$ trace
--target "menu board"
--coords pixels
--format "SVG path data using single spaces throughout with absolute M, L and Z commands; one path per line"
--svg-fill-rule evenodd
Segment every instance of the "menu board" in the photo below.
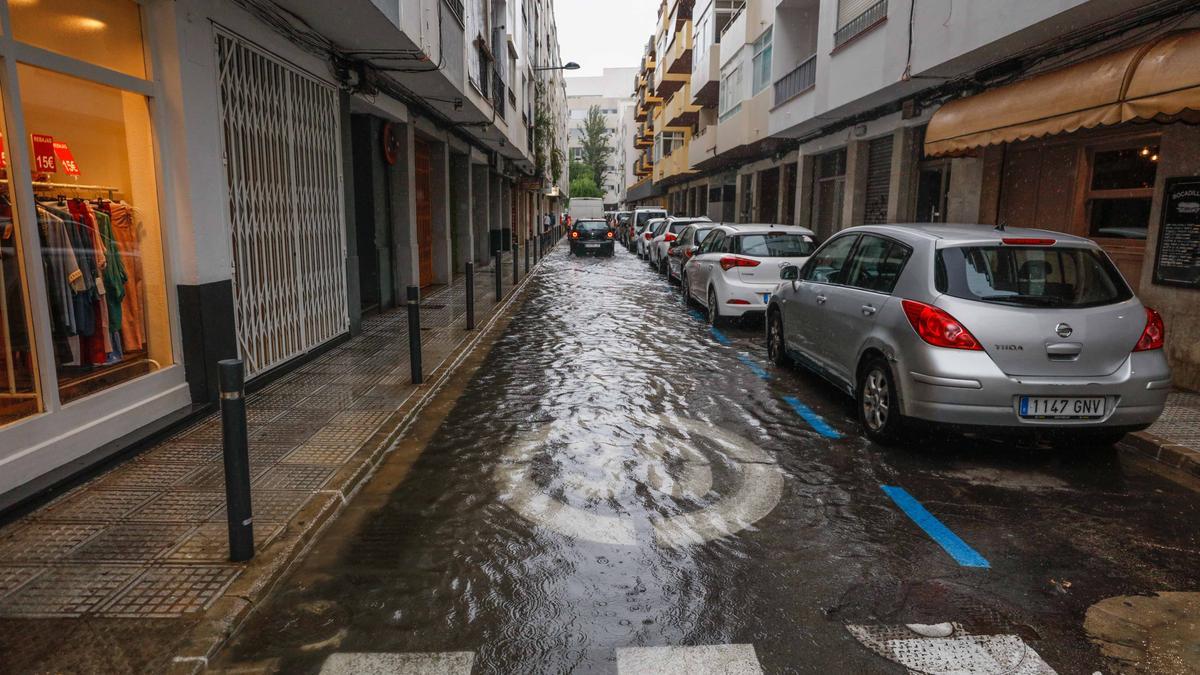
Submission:
M 1163 212 L 1160 224 L 1153 280 L 1157 284 L 1200 288 L 1200 177 L 1176 177 L 1167 179 L 1165 183 Z

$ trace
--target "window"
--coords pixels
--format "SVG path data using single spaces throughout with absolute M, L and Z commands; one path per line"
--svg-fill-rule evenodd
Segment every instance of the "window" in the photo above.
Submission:
M 727 72 L 722 74 L 719 95 L 719 117 L 722 122 L 740 110 L 741 98 L 741 66 L 737 65 Z
M 751 234 L 741 235 L 735 238 L 734 251 L 745 255 L 759 257 L 807 257 L 811 255 L 816 247 L 812 239 L 805 235 L 783 232 L 773 232 L 764 234 Z
M 841 229 L 843 213 L 846 164 L 846 150 L 843 148 L 815 157 L 814 177 L 813 228 L 820 238 L 828 237 Z
M 752 69 L 753 73 L 752 94 L 756 95 L 771 83 L 772 67 L 772 53 L 773 27 L 769 27 L 753 45 Z
M 847 235 L 833 239 L 817 250 L 804 266 L 801 276 L 804 280 L 820 283 L 838 283 L 840 274 L 857 239 L 857 235 Z
M 845 278 L 848 285 L 867 290 L 885 293 L 892 293 L 911 251 L 906 245 L 873 235 L 863 235 L 852 259 Z
M 1091 152 L 1091 176 L 1088 187 L 1086 210 L 1089 236 L 1099 238 L 1145 240 L 1148 232 L 1153 192 L 1158 162 L 1158 146 L 1147 145 Z
M 1057 247 L 976 246 L 946 248 L 938 252 L 936 263 L 936 284 L 939 291 L 964 299 L 1025 307 L 1056 308 L 1075 308 L 1117 303 L 1133 298 L 1132 293 L 1108 257 L 1097 251 L 1085 248 Z
M 7 180 L 0 187 L 0 294 L 0 332 L 3 338 L 3 352 L 0 356 L 3 360 L 0 364 L 0 426 L 42 411 L 37 389 L 36 368 L 37 360 L 34 347 L 31 310 L 27 303 L 27 288 L 22 253 L 22 241 L 37 234 L 36 227 L 20 228 L 14 213 L 11 186 Z M 65 264 L 60 256 L 50 261 Z
M 838 47 L 877 24 L 886 18 L 888 6 L 887 0 L 838 0 L 837 30 L 834 37 L 834 48 Z
M 656 161 L 669 156 L 676 150 L 682 148 L 684 141 L 683 132 L 670 131 L 661 133 L 656 144 Z
M 707 253 L 720 252 L 722 246 L 727 236 L 724 231 L 715 231 L 712 235 L 706 238 L 701 246 L 700 253 Z

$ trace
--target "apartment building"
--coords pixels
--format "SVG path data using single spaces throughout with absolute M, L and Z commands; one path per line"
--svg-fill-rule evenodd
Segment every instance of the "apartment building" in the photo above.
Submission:
M 601 188 L 606 209 L 617 209 L 625 190 L 629 158 L 622 131 L 633 114 L 634 98 L 628 82 L 637 74 L 638 68 L 606 68 L 600 76 L 566 77 L 566 85 L 568 113 L 568 157 L 571 162 L 583 162 L 584 124 L 590 109 L 597 105 L 603 114 L 610 139 L 612 151 Z
M 196 414 L 217 399 L 216 361 L 241 357 L 253 387 L 360 330 L 363 315 L 401 305 L 408 285 L 431 290 L 461 274 L 468 259 L 486 265 L 493 251 L 524 242 L 565 182 L 566 106 L 552 0 L 350 0 L 333 4 L 308 0 L 63 0 L 53 3 L 0 0 L 0 53 L 8 70 L 3 80 L 3 217 L 0 221 L 0 338 L 0 509 Z M 73 266 L 92 260 L 78 235 L 82 231 L 112 232 L 105 275 L 79 274 Z

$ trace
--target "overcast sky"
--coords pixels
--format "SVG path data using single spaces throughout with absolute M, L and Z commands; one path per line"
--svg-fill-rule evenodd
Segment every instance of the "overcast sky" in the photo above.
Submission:
M 659 2 L 655 0 L 555 0 L 556 19 L 561 47 L 561 55 L 564 62 L 575 61 L 582 66 L 581 70 L 567 73 L 568 76 L 598 76 L 605 67 L 634 67 L 638 65 L 646 44 L 655 27 Z

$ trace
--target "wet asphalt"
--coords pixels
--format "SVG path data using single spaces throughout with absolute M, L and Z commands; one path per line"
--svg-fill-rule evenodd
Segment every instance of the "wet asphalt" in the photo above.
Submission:
M 750 644 L 765 672 L 906 672 L 861 644 L 846 626 L 955 622 L 974 635 L 1015 635 L 1059 673 L 1113 671 L 1082 629 L 1087 607 L 1111 596 L 1198 589 L 1200 503 L 1196 493 L 1137 466 L 1115 450 L 1089 447 L 1059 450 L 954 436 L 927 437 L 899 449 L 879 447 L 863 438 L 850 401 L 813 375 L 768 364 L 760 322 L 712 330 L 682 302 L 678 289 L 620 247 L 614 258 L 572 258 L 560 247 L 546 260 L 517 313 L 433 434 L 392 488 L 356 499 L 348 516 L 334 523 L 254 614 L 214 665 L 315 673 L 333 652 L 471 652 L 476 673 L 616 673 L 618 649 L 641 646 Z M 903 489 L 988 566 L 963 566 L 901 509 L 882 487 Z

